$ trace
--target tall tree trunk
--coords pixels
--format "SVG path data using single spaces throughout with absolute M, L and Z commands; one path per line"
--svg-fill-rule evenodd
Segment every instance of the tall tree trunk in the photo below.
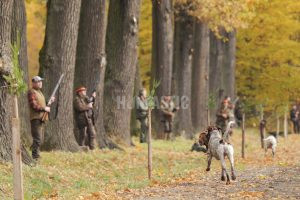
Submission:
M 283 132 L 284 130 L 284 138 L 287 138 L 288 134 L 288 115 L 287 117 L 288 113 L 288 109 L 287 111 L 288 107 L 287 105 L 287 108 L 284 113 L 284 121 L 283 125 L 284 129 Z
M 152 18 L 152 67 L 151 71 L 152 75 L 152 83 L 154 79 L 160 81 L 160 85 L 157 89 L 156 93 L 159 100 L 164 95 L 170 95 L 171 91 L 173 56 L 173 13 L 172 0 L 153 0 Z M 155 109 L 153 113 L 154 114 L 153 121 L 154 128 L 157 135 L 160 135 L 162 131 L 162 124 L 160 123 L 161 117 L 159 109 Z
M 223 78 L 224 91 L 225 95 L 229 96 L 232 98 L 236 97 L 235 96 L 235 74 L 236 54 L 236 35 L 235 31 L 225 34 L 228 39 L 228 42 L 225 43 L 225 63 L 224 65 L 222 74 Z
M 46 33 L 44 43 L 40 53 L 40 74 L 45 78 L 44 85 L 44 89 L 46 97 L 49 97 L 61 74 L 65 75 L 58 92 L 56 96 L 57 98 L 56 102 L 51 107 L 51 113 L 50 117 L 51 121 L 46 126 L 44 149 L 49 150 L 55 149 L 69 151 L 77 151 L 79 147 L 76 142 L 73 131 L 74 131 L 73 118 L 73 90 L 75 65 L 76 49 L 80 12 L 81 0 L 48 0 L 47 5 L 47 14 Z
M 222 78 L 222 70 L 224 63 L 224 54 L 225 48 L 224 50 L 225 45 L 223 41 L 224 40 L 218 39 L 215 35 L 215 33 L 211 32 L 210 35 L 210 59 L 209 80 L 209 94 L 211 95 L 212 99 L 214 102 L 214 106 L 210 111 L 211 122 L 215 122 L 216 118 L 216 113 L 222 98 L 224 94 L 224 89 Z
M 25 82 L 28 84 L 28 68 L 27 45 L 27 31 L 25 4 L 24 0 L 14 0 L 12 22 L 12 42 L 17 42 L 17 37 L 19 37 L 20 41 L 19 64 L 23 72 L 23 77 Z M 29 107 L 27 98 L 27 94 L 22 94 L 18 99 L 19 108 L 20 124 L 21 135 L 23 140 L 27 145 L 28 147 L 32 142 L 32 140 L 30 128 L 29 111 L 28 107 Z
M 13 97 L 8 93 L 8 89 L 6 88 L 7 84 L 2 76 L 10 73 L 12 69 L 11 41 L 12 21 L 13 6 L 14 0 L 0 0 L 0 160 L 11 161 L 12 159 L 12 134 L 11 129 L 13 105 Z M 23 162 L 27 164 L 31 163 L 31 158 L 24 147 L 22 147 L 22 154 Z
M 103 120 L 103 104 L 104 84 L 104 80 L 106 64 L 105 46 L 106 26 L 106 0 L 90 0 L 88 1 L 82 1 L 81 6 L 79 29 L 77 47 L 77 51 L 75 71 L 75 77 L 74 84 L 75 88 L 82 86 L 87 87 L 89 96 L 95 89 L 97 96 L 94 107 L 95 115 L 95 126 L 97 134 L 97 140 L 100 148 L 110 147 L 114 146 L 106 135 Z M 76 126 L 74 132 L 78 131 Z
M 140 68 L 139 64 L 137 64 L 135 77 L 134 86 L 134 96 L 136 97 L 138 94 L 139 90 L 143 88 L 143 87 L 140 74 Z M 131 112 L 131 133 L 134 135 L 138 135 L 139 128 L 138 124 L 139 124 L 137 119 L 136 118 L 136 110 L 134 107 Z
M 6 86 L 5 80 L 3 77 L 4 74 L 8 74 L 12 68 L 11 51 L 10 49 L 11 45 L 11 18 L 12 14 L 13 0 L 0 0 L 0 60 L 0 68 L 1 72 L 0 81 L 0 137 L 0 156 L 1 160 L 12 160 L 12 152 L 11 148 L 12 140 L 11 125 L 10 120 L 12 116 L 12 100 L 13 100 L 12 96 L 8 94 L 7 88 L 3 88 L 3 86 Z
M 183 135 L 188 138 L 193 138 L 193 130 L 191 108 L 192 70 L 193 45 L 194 41 L 193 35 L 194 29 L 194 19 L 185 13 L 179 13 L 179 16 L 177 16 L 175 24 L 175 33 L 174 60 L 173 77 L 172 90 L 173 94 L 179 96 L 179 103 L 180 107 L 176 121 L 176 127 L 177 131 Z
M 193 67 L 192 90 L 193 91 L 192 98 L 192 103 L 193 113 L 192 111 L 193 124 L 196 130 L 200 130 L 204 129 L 207 125 L 207 112 L 208 104 L 207 106 L 208 98 L 209 76 L 209 57 L 210 49 L 209 51 L 210 44 L 209 35 L 210 31 L 207 25 L 199 22 L 195 23 L 195 50 L 193 62 Z
M 138 21 L 139 23 L 140 0 L 111 0 L 109 8 L 108 21 L 106 46 L 107 58 L 107 67 L 105 77 L 104 102 L 104 120 L 106 132 L 119 143 L 127 145 L 131 145 L 130 128 L 131 110 L 133 99 L 134 84 L 137 61 Z

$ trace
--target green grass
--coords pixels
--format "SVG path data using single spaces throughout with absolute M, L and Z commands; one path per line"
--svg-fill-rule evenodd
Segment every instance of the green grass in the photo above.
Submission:
M 117 198 L 116 192 L 131 189 L 137 189 L 159 184 L 167 184 L 172 183 L 177 180 L 179 181 L 194 177 L 200 178 L 205 175 L 206 161 L 206 155 L 198 152 L 190 152 L 190 148 L 194 141 L 178 138 L 174 141 L 167 141 L 157 140 L 153 141 L 153 180 L 150 182 L 147 177 L 147 144 L 138 144 L 138 138 L 133 138 L 137 147 L 125 148 L 125 151 L 111 150 L 97 150 L 85 153 L 49 152 L 42 152 L 42 159 L 35 167 L 23 166 L 25 199 L 47 199 L 53 197 L 60 199 L 75 199 L 80 196 L 85 197 L 92 194 L 99 193 L 102 195 L 108 195 L 104 198 L 109 199 Z M 241 134 L 239 130 L 235 131 L 233 138 L 233 142 L 235 150 L 235 157 L 236 169 L 240 171 L 245 169 L 251 165 L 261 166 L 270 165 L 274 165 L 287 166 L 291 163 L 295 163 L 294 159 L 299 157 L 299 151 L 291 150 L 285 147 L 298 145 L 300 139 L 295 135 L 291 136 L 286 140 L 281 138 L 279 142 L 277 158 L 274 160 L 269 157 L 265 157 L 263 151 L 260 147 L 260 142 L 257 130 L 248 129 L 246 133 L 246 159 L 241 159 Z M 0 163 L 0 199 L 13 199 L 12 194 L 12 167 L 10 163 Z M 218 173 L 220 169 L 220 163 L 214 160 L 212 163 L 212 171 Z
M 99 191 L 109 191 L 113 193 L 119 190 L 142 188 L 152 184 L 147 177 L 147 145 L 138 143 L 137 139 L 135 139 L 136 147 L 131 148 L 127 148 L 124 152 L 120 151 L 98 150 L 92 152 L 84 153 L 48 152 L 42 152 L 42 159 L 35 167 L 23 166 L 24 173 L 25 199 L 35 199 L 48 198 L 52 196 L 57 196 L 62 199 L 74 199 L 80 195 L 84 196 Z M 153 142 L 153 182 L 166 183 L 175 177 L 183 177 L 191 170 L 197 168 L 201 165 L 204 166 L 206 158 L 198 153 L 190 153 L 189 151 L 193 141 L 186 140 L 179 138 L 172 142 L 159 140 Z M 12 166 L 7 163 L 0 163 L 0 188 L 5 191 L 5 199 L 12 199 L 12 178 L 11 174 Z

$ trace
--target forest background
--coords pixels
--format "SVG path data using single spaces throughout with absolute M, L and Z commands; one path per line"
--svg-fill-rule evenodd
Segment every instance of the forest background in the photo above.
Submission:
M 221 89 L 226 90 L 223 95 L 239 96 L 245 112 L 248 125 L 257 125 L 259 121 L 260 111 L 263 110 L 269 125 L 285 114 L 293 103 L 299 103 L 300 53 L 300 0 L 152 0 L 142 0 L 141 8 L 137 6 L 140 1 L 126 1 L 130 6 L 124 8 L 123 0 L 101 1 L 102 7 L 93 12 L 89 10 L 97 1 L 82 0 L 83 9 L 79 13 L 80 1 L 50 1 L 48 10 L 51 15 L 46 18 L 46 0 L 26 0 L 26 16 L 27 24 L 23 22 L 16 27 L 17 19 L 24 10 L 22 6 L 16 6 L 12 9 L 16 18 L 7 24 L 13 28 L 12 35 L 16 36 L 16 28 L 26 24 L 28 45 L 23 42 L 23 53 L 27 46 L 29 62 L 29 77 L 39 74 L 45 78 L 44 92 L 48 97 L 61 73 L 74 72 L 75 64 L 81 70 L 66 78 L 58 93 L 57 103 L 53 105 L 52 120 L 46 127 L 45 150 L 59 150 L 75 152 L 79 149 L 73 134 L 73 90 L 78 84 L 77 79 L 73 82 L 73 78 L 84 78 L 83 82 L 88 88 L 106 86 L 103 93 L 103 87 L 98 89 L 100 97 L 96 104 L 98 115 L 96 125 L 99 148 L 112 147 L 105 135 L 116 136 L 128 146 L 131 145 L 132 126 L 130 122 L 136 121 L 134 115 L 129 119 L 131 109 L 118 110 L 110 104 L 113 96 L 124 95 L 132 102 L 133 89 L 138 89 L 133 83 L 133 78 L 140 77 L 148 89 L 154 79 L 163 79 L 162 74 L 166 73 L 167 84 L 161 84 L 157 96 L 171 93 L 177 95 L 189 95 L 196 106 L 192 105 L 184 113 L 182 108 L 177 115 L 181 122 L 187 122 L 178 129 L 193 132 L 187 128 L 195 126 L 194 133 L 185 137 L 190 139 L 207 124 L 209 110 L 214 123 L 215 110 L 208 108 L 211 102 Z M 0 127 L 0 154 L 4 156 L 4 160 L 11 160 L 10 137 L 10 105 L 11 101 L 5 90 L 1 90 L 0 101 L 2 103 L 0 120 L 4 126 Z M 141 12 L 141 17 L 131 19 L 131 29 L 118 30 L 125 10 L 131 16 L 138 16 Z M 25 105 L 27 99 L 25 94 L 19 98 L 22 124 L 28 126 L 27 109 Z M 101 68 L 106 53 L 108 64 L 104 79 L 100 76 L 101 83 L 96 83 L 99 76 L 92 70 Z M 101 11 L 101 18 L 106 15 L 109 20 L 89 20 L 90 24 L 83 20 L 80 24 L 72 18 L 63 18 L 59 15 L 74 14 L 79 19 L 96 19 Z M 165 143 L 167 147 L 180 146 L 184 152 L 191 146 L 192 140 L 187 143 L 184 139 L 185 146 L 180 144 Z M 31 137 L 28 130 L 24 125 L 22 135 L 29 138 L 23 143 L 30 144 Z M 78 62 L 84 57 L 97 60 L 98 68 L 89 62 Z M 27 58 L 25 55 L 19 62 L 27 72 Z M 254 137 L 249 144 L 258 144 L 256 135 L 249 131 L 249 136 Z M 25 163 L 30 163 L 28 152 L 23 149 Z M 69 33 L 72 24 L 77 24 L 72 33 L 64 37 L 61 33 Z M 124 92 L 122 86 L 126 85 L 131 80 L 130 90 Z M 62 2 L 63 12 L 54 12 L 61 9 L 52 9 Z M 53 166 L 47 159 L 58 160 L 50 155 L 43 161 Z M 101 46 L 89 36 L 98 36 L 97 41 L 101 41 Z M 71 57 L 62 53 L 62 49 L 66 52 L 72 52 L 72 63 Z M 138 67 L 135 63 L 136 59 L 136 47 L 138 47 Z M 163 42 L 162 47 L 158 48 L 158 36 Z M 85 24 L 97 31 L 91 34 Z M 154 110 L 153 121 L 160 122 Z M 128 46 L 119 45 L 124 37 Z M 221 94 L 214 103 L 216 107 L 221 99 Z M 64 162 L 66 154 L 58 152 Z M 162 10 L 168 16 L 156 15 Z M 11 35 L 4 27 L 1 32 Z M 117 123 L 109 123 L 111 116 Z M 103 114 L 102 106 L 97 106 L 104 104 L 106 109 Z M 93 51 L 86 51 L 85 45 L 89 47 Z M 100 57 L 95 57 L 94 52 L 100 53 Z M 69 60 L 69 62 L 58 63 L 62 60 Z M 189 77 L 184 75 L 188 68 Z M 17 3 L 24 2 L 20 0 L 13 0 Z M 49 57 L 45 60 L 47 54 L 56 58 Z M 70 6 L 76 4 L 76 10 Z M 171 78 L 177 81 L 171 84 Z M 104 93 L 111 90 L 116 93 Z M 180 162 L 184 162 L 180 153 Z M 170 9 L 172 2 L 175 9 Z M 76 42 L 77 33 L 80 40 Z M 161 10 L 158 4 L 163 4 Z M 95 51 L 96 45 L 100 51 Z M 139 28 L 137 37 L 137 24 Z M 163 71 L 156 70 L 161 67 Z M 212 95 L 211 87 L 215 93 Z M 72 49 L 68 43 L 72 43 Z M 136 151 L 140 151 L 139 145 Z M 130 156 L 127 160 L 132 161 Z
M 246 111 L 252 117 L 258 116 L 260 109 L 258 106 L 263 106 L 267 115 L 282 115 L 289 105 L 299 101 L 300 85 L 300 11 L 300 2 L 296 0 L 262 0 L 257 2 L 255 16 L 252 16 L 246 27 L 237 31 L 236 85 L 237 95 L 243 98 Z M 46 19 L 46 0 L 26 0 L 27 24 L 27 28 L 29 67 L 29 78 L 38 74 L 39 64 L 39 52 L 42 46 L 44 38 Z M 152 4 L 150 0 L 143 0 L 141 6 L 141 12 L 139 36 L 139 56 L 140 74 L 143 81 L 149 86 L 151 71 L 152 28 Z

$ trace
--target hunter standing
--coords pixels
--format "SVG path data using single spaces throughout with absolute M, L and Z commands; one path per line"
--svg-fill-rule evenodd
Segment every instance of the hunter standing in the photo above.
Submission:
M 35 76 L 32 80 L 32 87 L 33 88 L 28 91 L 28 99 L 30 107 L 30 112 L 31 132 L 33 140 L 32 149 L 32 155 L 33 159 L 38 160 L 40 157 L 40 147 L 43 142 L 44 136 L 43 125 L 45 121 L 48 121 L 48 116 L 47 114 L 45 119 L 44 117 L 44 122 L 42 119 L 45 113 L 46 112 L 50 113 L 50 107 L 46 105 L 46 101 L 44 96 L 41 90 L 42 88 L 42 83 L 43 79 L 39 76 Z M 50 104 L 55 101 L 55 97 L 50 98 Z
M 298 110 L 296 105 L 295 104 L 292 108 L 292 110 L 290 112 L 290 116 L 291 120 L 293 123 L 293 127 L 294 133 L 298 133 L 300 132 L 299 121 L 299 110 Z
M 220 107 L 217 113 L 217 116 L 216 125 L 221 128 L 223 132 L 225 131 L 227 123 L 228 123 L 229 119 L 234 118 L 233 111 L 232 113 L 233 107 L 233 106 L 230 101 L 230 97 L 226 96 L 222 102 Z
M 74 105 L 77 123 L 77 125 L 79 129 L 79 146 L 88 146 L 90 150 L 96 149 L 95 148 L 95 140 L 96 132 L 94 127 L 93 110 L 93 100 L 96 96 L 96 94 L 94 91 L 91 98 L 88 97 L 86 93 L 86 88 L 84 87 L 79 87 L 76 91 L 76 96 L 74 101 Z
M 136 98 L 136 117 L 139 121 L 141 126 L 140 141 L 140 143 L 144 143 L 147 141 L 148 123 L 148 112 L 149 108 L 148 106 L 147 99 L 146 95 L 147 95 L 146 89 L 141 89 L 139 92 L 139 94 Z
M 175 115 L 176 110 L 177 112 L 177 108 L 176 108 L 171 96 L 169 95 L 165 96 L 163 96 L 160 104 L 160 108 L 162 112 L 162 122 L 164 123 L 164 127 L 165 139 L 169 140 L 172 132 L 173 126 L 173 122 Z

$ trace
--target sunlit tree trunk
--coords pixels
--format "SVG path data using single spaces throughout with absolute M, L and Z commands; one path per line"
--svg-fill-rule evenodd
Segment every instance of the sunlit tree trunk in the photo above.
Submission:
M 212 98 L 210 99 L 214 101 L 214 107 L 210 109 L 210 114 L 211 122 L 215 122 L 216 118 L 216 112 L 219 106 L 222 97 L 223 97 L 224 93 L 224 89 L 222 77 L 222 69 L 224 65 L 224 54 L 225 48 L 224 50 L 225 45 L 223 41 L 215 36 L 215 33 L 211 32 L 210 35 L 210 60 L 209 81 L 209 94 Z
M 227 39 L 228 37 L 228 42 L 225 43 L 225 62 L 222 73 L 223 79 L 224 91 L 225 95 L 229 96 L 232 98 L 236 97 L 235 96 L 235 75 L 236 55 L 236 33 L 234 32 L 230 32 L 226 34 Z
M 106 135 L 103 120 L 103 104 L 104 82 L 106 63 L 105 47 L 106 25 L 106 0 L 91 0 L 87 1 L 82 1 L 81 6 L 80 20 L 78 37 L 77 48 L 74 87 L 84 86 L 88 88 L 88 96 L 95 90 L 97 94 L 96 101 L 94 107 L 95 126 L 97 134 L 97 140 L 100 148 L 110 147 L 114 146 Z M 76 126 L 75 132 L 78 131 Z
M 156 92 L 159 101 L 162 95 L 170 95 L 171 93 L 172 72 L 173 58 L 173 8 L 171 0 L 153 0 L 152 17 L 152 67 L 151 71 L 152 75 L 152 83 L 154 79 L 161 82 Z M 161 137 L 162 129 L 161 116 L 159 110 L 155 109 L 153 113 L 153 123 L 155 131 L 159 137 Z
M 25 4 L 24 0 L 14 0 L 12 22 L 12 42 L 17 42 L 17 38 L 18 36 L 20 40 L 19 63 L 19 64 L 24 74 L 23 78 L 26 83 L 28 83 L 28 68 L 27 45 L 27 24 L 26 19 Z M 30 127 L 29 112 L 28 105 L 27 94 L 23 94 L 19 97 L 18 101 L 19 107 L 19 112 L 21 129 L 21 135 L 28 147 L 31 144 L 32 140 Z
M 134 96 L 136 97 L 138 94 L 139 90 L 143 87 L 140 74 L 140 67 L 137 63 L 137 65 L 134 84 Z M 136 118 L 136 109 L 132 109 L 131 114 L 131 133 L 135 135 L 137 135 L 140 128 L 139 125 L 138 120 Z
M 192 114 L 193 124 L 196 130 L 200 130 L 204 129 L 207 125 L 207 111 L 209 79 L 209 59 L 210 49 L 209 51 L 210 44 L 209 29 L 207 25 L 199 22 L 197 22 L 195 26 L 195 41 L 194 39 L 195 50 L 193 62 L 193 66 L 192 89 L 192 110 L 193 110 Z
M 176 131 L 188 138 L 193 138 L 193 130 L 191 108 L 192 76 L 192 68 L 193 48 L 194 40 L 193 36 L 194 30 L 194 19 L 183 11 L 178 14 L 176 18 L 175 27 L 175 31 L 174 62 L 172 88 L 173 95 L 178 96 L 180 108 L 177 115 L 176 122 Z
M 133 100 L 134 84 L 137 61 L 138 24 L 139 22 L 140 0 L 111 0 L 109 8 L 107 34 L 106 42 L 107 62 L 107 67 L 105 75 L 104 102 L 104 123 L 106 132 L 119 143 L 122 143 L 126 145 L 131 145 L 130 129 L 131 111 Z
M 44 87 L 45 96 L 49 97 L 57 82 L 61 74 L 65 75 L 56 96 L 56 102 L 51 107 L 51 113 L 50 117 L 51 121 L 47 123 L 45 137 L 44 149 L 48 150 L 57 149 L 55 150 L 77 151 L 79 148 L 74 136 L 73 113 L 74 74 L 75 68 L 76 48 L 79 23 L 81 0 L 48 0 L 47 5 L 47 12 L 46 33 L 44 43 L 40 53 L 40 75 L 45 78 Z
M 13 98 L 8 92 L 7 84 L 3 76 L 3 75 L 7 75 L 11 72 L 12 68 L 12 54 L 11 50 L 12 32 L 12 20 L 13 8 L 14 0 L 0 0 L 0 53 L 0 160 L 8 161 L 12 161 L 12 133 L 11 129 L 13 105 Z M 31 158 L 24 147 L 22 147 L 22 154 L 23 162 L 27 164 L 31 163 Z

